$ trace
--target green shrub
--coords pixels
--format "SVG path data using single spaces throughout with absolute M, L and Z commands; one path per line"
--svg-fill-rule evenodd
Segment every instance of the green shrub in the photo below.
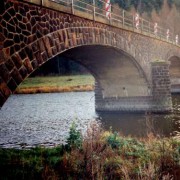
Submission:
M 117 132 L 115 132 L 111 134 L 107 137 L 106 141 L 107 140 L 108 145 L 112 146 L 111 147 L 111 148 L 116 149 L 120 147 L 121 143 L 120 144 L 120 139 Z
M 82 142 L 83 140 L 81 132 L 78 130 L 77 129 L 77 125 L 74 123 L 73 123 L 70 128 L 69 136 L 67 140 L 67 145 L 65 146 L 69 149 L 74 148 L 79 148 L 79 150 L 82 146 Z

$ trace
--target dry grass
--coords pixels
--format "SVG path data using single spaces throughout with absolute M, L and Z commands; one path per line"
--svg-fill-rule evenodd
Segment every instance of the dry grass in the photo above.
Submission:
M 14 92 L 17 94 L 29 94 L 44 93 L 49 93 L 64 92 L 79 92 L 88 91 L 92 91 L 94 90 L 94 86 L 90 85 L 83 85 L 81 86 L 64 87 L 34 87 L 30 88 L 32 87 L 26 88 L 19 88 Z
M 72 92 L 89 91 L 93 91 L 94 89 L 94 79 L 92 76 L 88 75 L 78 75 L 74 76 L 67 76 L 47 77 L 42 77 L 28 78 L 16 89 L 15 93 L 20 94 L 26 94 L 45 93 L 64 92 Z
M 157 180 L 161 179 L 166 180 L 179 180 L 180 176 L 180 141 L 172 138 L 165 138 L 161 139 L 155 136 L 151 133 L 147 138 L 142 139 L 138 139 L 130 137 L 125 137 L 121 136 L 117 133 L 109 132 L 105 132 L 94 123 L 89 126 L 87 133 L 82 143 L 82 149 L 74 148 L 68 153 L 63 156 L 63 161 L 66 165 L 63 174 L 64 178 L 83 179 L 96 179 L 101 180 L 106 179 L 143 180 Z

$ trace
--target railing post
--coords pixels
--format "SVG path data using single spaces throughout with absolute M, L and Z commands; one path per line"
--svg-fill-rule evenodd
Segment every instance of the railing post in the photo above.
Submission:
M 144 28 L 143 30 L 144 27 L 143 18 L 140 19 L 142 20 L 141 27 L 141 32 L 143 32 Z
M 160 37 L 160 39 L 163 39 L 163 33 L 159 27 L 159 35 L 156 35 Z
M 133 30 L 135 30 L 135 16 L 133 14 L 133 22 L 132 27 L 133 25 Z
M 109 21 L 110 26 L 111 24 L 111 15 L 113 14 L 110 14 Z
M 95 9 L 95 0 L 93 0 L 93 19 L 95 22 L 95 12 L 96 14 Z
M 71 13 L 74 14 L 74 0 L 71 0 Z
M 125 11 L 123 9 L 123 19 L 122 24 L 123 22 L 123 28 L 125 24 Z

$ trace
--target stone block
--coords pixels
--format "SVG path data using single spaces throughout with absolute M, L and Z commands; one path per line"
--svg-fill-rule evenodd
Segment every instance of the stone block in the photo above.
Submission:
M 36 59 L 34 59 L 31 63 L 31 64 L 33 68 L 33 69 L 37 69 L 39 66 L 39 65 Z
M 5 96 L 6 99 L 10 96 L 11 92 L 11 91 L 6 84 L 6 81 L 5 83 L 1 77 L 0 78 L 0 91 L 4 98 Z
M 29 58 L 26 58 L 23 63 L 25 68 L 27 69 L 28 74 L 29 74 L 33 71 L 33 67 L 32 66 Z
M 58 30 L 58 34 L 59 40 L 60 42 L 64 42 L 63 33 L 61 29 L 59 32 Z
M 20 54 L 15 54 L 12 56 L 12 60 L 15 65 L 17 68 L 18 70 L 22 65 L 22 60 L 20 56 L 18 55 Z M 26 56 L 25 54 L 24 56 Z M 24 52 L 24 51 L 23 50 L 23 52 Z M 23 56 L 22 55 L 22 57 L 23 57 Z
M 8 70 L 6 66 L 4 65 L 6 64 L 1 64 L 0 67 L 0 77 L 2 77 L 2 78 L 5 82 L 9 82 L 8 81 L 10 77 L 9 71 Z
M 39 51 L 39 46 L 37 42 L 35 41 L 36 42 L 32 43 L 31 48 L 32 46 L 33 53 L 37 53 L 35 52 Z
M 23 66 L 22 66 L 20 70 L 19 71 L 20 75 L 21 74 L 22 79 L 25 79 L 27 77 L 28 73 L 27 69 Z
M 17 86 L 17 85 L 13 78 L 11 78 L 7 84 L 7 85 L 12 92 L 14 92 L 16 90 Z
M 26 49 L 23 49 L 18 53 L 21 60 L 22 62 L 27 56 L 25 50 Z
M 42 53 L 41 53 L 43 61 L 44 62 L 45 62 L 49 59 L 48 58 L 46 51 Z
M 57 49 L 55 45 L 53 48 L 52 46 L 52 52 L 53 56 L 57 55 Z
M 40 52 L 36 52 L 35 55 L 37 63 L 40 65 L 43 63 L 43 59 L 41 53 Z
M 10 72 L 14 67 L 15 66 L 12 60 L 10 59 L 8 59 L 5 64 L 5 65 Z
M 49 38 L 45 36 L 43 39 L 46 50 L 49 58 L 53 56 L 52 51 L 52 49 L 50 43 Z
M 17 69 L 15 67 L 11 73 L 12 78 L 14 79 L 17 85 L 19 85 L 23 80 L 21 75 Z
M 44 52 L 46 49 L 45 50 L 45 45 L 43 39 L 39 39 L 38 41 L 40 52 Z

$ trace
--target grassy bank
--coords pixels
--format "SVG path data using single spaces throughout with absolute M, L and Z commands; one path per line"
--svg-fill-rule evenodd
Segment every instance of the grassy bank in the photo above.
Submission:
M 61 92 L 83 91 L 92 91 L 94 88 L 94 80 L 92 76 L 88 75 L 76 75 L 74 76 L 66 76 L 46 77 L 38 77 L 28 78 L 17 88 L 15 93 L 20 94 L 25 94 L 42 93 Z
M 178 179 L 180 176 L 180 140 L 171 138 L 169 139 L 160 139 L 155 137 L 151 134 L 145 139 L 138 139 L 130 137 L 124 137 L 115 132 L 110 131 L 106 132 L 102 130 L 94 123 L 90 125 L 84 138 L 82 138 L 81 133 L 77 130 L 75 125 L 71 127 L 69 137 L 67 141 L 67 145 L 53 148 L 52 149 L 38 148 L 27 150 L 1 149 L 0 152 L 0 165 L 1 173 L 0 175 L 1 179 L 78 179 L 95 179 L 100 180 L 105 179 L 146 180 L 152 180 L 165 179 L 163 180 Z

